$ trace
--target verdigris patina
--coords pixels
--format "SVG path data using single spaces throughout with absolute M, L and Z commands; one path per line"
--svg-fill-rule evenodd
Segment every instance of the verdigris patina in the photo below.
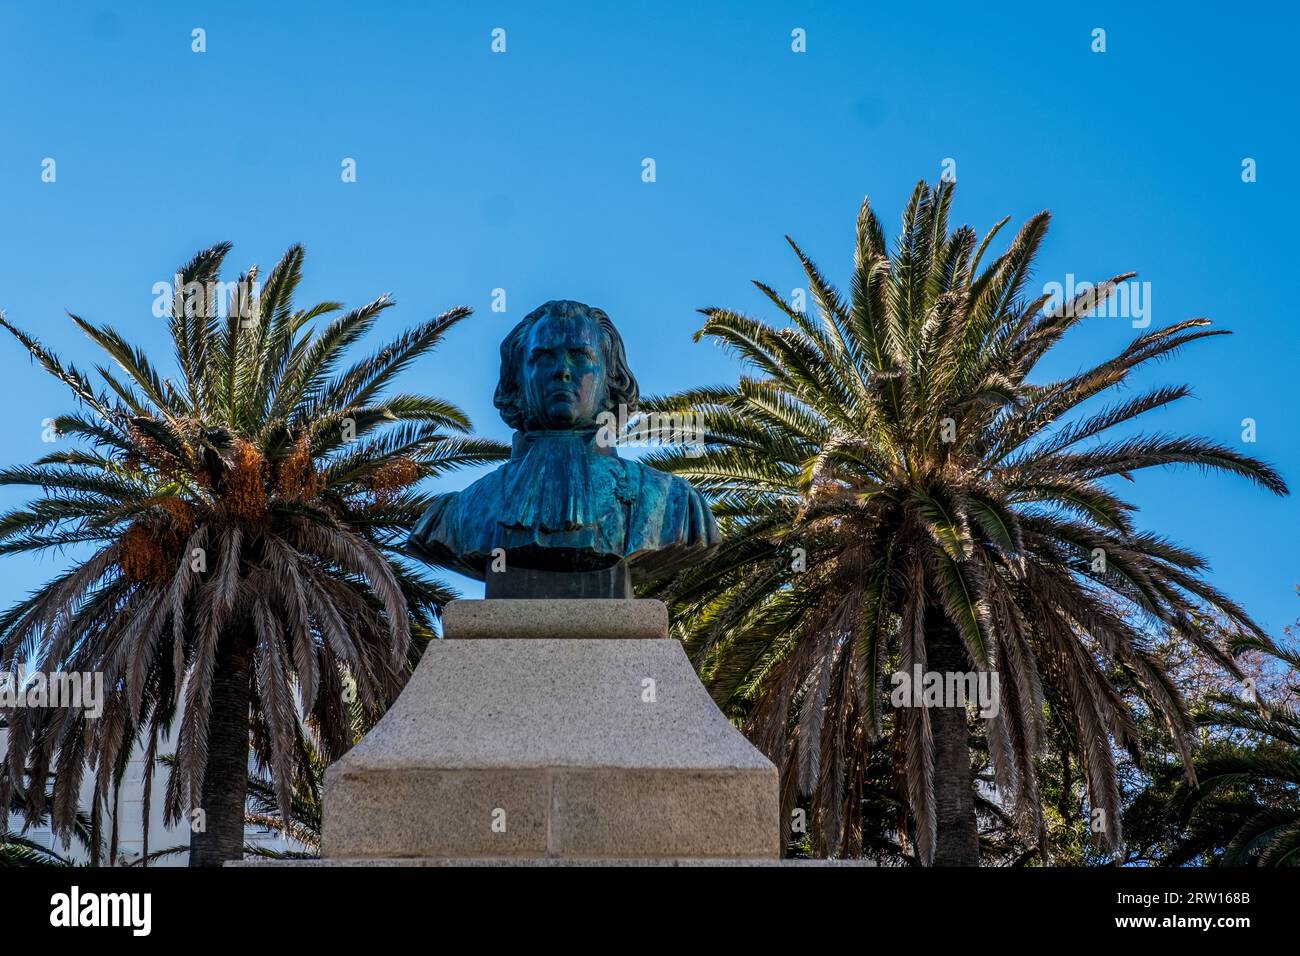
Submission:
M 493 403 L 515 431 L 512 456 L 504 465 L 462 491 L 438 497 L 413 528 L 408 550 L 425 560 L 487 582 L 486 597 L 630 597 L 632 582 L 660 576 L 716 548 L 719 534 L 709 506 L 687 481 L 618 455 L 611 442 L 600 439 L 602 412 L 622 420 L 637 408 L 638 386 L 626 360 L 622 339 L 606 313 L 573 300 L 548 302 L 525 317 L 502 342 L 500 376 Z

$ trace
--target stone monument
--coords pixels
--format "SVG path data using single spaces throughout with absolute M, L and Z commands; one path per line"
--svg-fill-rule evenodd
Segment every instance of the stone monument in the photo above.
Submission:
M 463 491 L 437 498 L 410 534 L 412 555 L 485 581 L 485 600 L 451 602 L 443 616 L 443 639 L 431 642 L 404 692 L 376 727 L 326 773 L 321 862 L 509 863 L 769 861 L 780 856 L 778 772 L 725 718 L 699 682 L 679 642 L 668 638 L 668 614 L 662 602 L 632 599 L 632 583 L 673 571 L 707 554 L 719 541 L 709 506 L 688 482 L 620 456 L 598 429 L 600 414 L 634 412 L 639 392 L 619 335 L 606 313 L 573 301 L 554 301 L 530 313 L 502 343 L 495 405 L 516 433 L 510 460 Z

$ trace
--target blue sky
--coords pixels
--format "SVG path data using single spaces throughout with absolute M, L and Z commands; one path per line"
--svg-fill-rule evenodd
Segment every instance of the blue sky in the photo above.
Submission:
M 490 403 L 498 341 L 525 312 L 549 298 L 575 298 L 606 309 L 622 329 L 644 392 L 733 379 L 735 364 L 712 345 L 691 343 L 701 305 L 725 305 L 771 316 L 749 279 L 793 290 L 801 275 L 781 236 L 790 232 L 833 278 L 846 284 L 856 206 L 867 193 L 886 222 L 896 222 L 913 184 L 956 160 L 955 220 L 983 230 L 1004 215 L 1055 214 L 1037 282 L 1103 278 L 1133 268 L 1150 284 L 1153 326 L 1204 314 L 1237 334 L 1197 345 L 1136 383 L 1191 382 L 1197 397 L 1151 417 L 1154 427 L 1203 434 L 1269 460 L 1300 487 L 1294 372 L 1300 336 L 1286 284 L 1293 275 L 1296 199 L 1285 172 L 1297 154 L 1292 68 L 1296 13 L 1262 6 L 1093 4 L 955 7 L 822 3 L 473 4 L 173 3 L 0 5 L 0 309 L 82 367 L 98 358 L 63 312 L 112 323 L 147 349 L 164 345 L 162 321 L 151 316 L 152 288 L 198 249 L 229 238 L 233 265 L 270 264 L 295 240 L 309 249 L 301 302 L 335 298 L 356 305 L 388 290 L 397 297 L 375 339 L 461 302 L 478 311 L 437 354 L 409 372 L 405 384 L 460 402 L 485 434 L 508 437 Z M 1131 489 L 1142 523 L 1208 555 L 1216 582 L 1276 633 L 1297 617 L 1296 500 L 1277 500 L 1243 482 L 1182 470 L 1144 473 Z M 44 453 L 40 420 L 71 408 L 69 398 L 10 341 L 0 342 L 0 406 L 8 409 L 0 465 L 27 462 Z M 1120 349 L 1135 332 L 1126 318 L 1095 318 L 1067 340 L 1041 371 L 1065 375 Z M 3 560 L 0 595 L 6 604 L 50 577 L 68 558 Z M 1257 160 L 1258 182 L 1241 182 L 1242 158 Z M 491 312 L 491 289 L 506 289 L 507 313 Z M 491 30 L 506 29 L 506 53 L 491 53 Z M 1243 445 L 1241 420 L 1256 419 L 1257 442 Z M 356 159 L 357 182 L 341 183 L 341 161 Z M 792 29 L 806 30 L 807 53 L 791 52 Z M 1092 53 L 1092 30 L 1106 29 L 1106 53 Z M 641 182 L 643 158 L 655 159 L 657 182 Z M 191 51 L 193 28 L 206 30 L 206 53 Z M 0 507 L 21 504 L 22 493 L 0 488 Z M 56 160 L 57 181 L 40 181 L 44 158 Z

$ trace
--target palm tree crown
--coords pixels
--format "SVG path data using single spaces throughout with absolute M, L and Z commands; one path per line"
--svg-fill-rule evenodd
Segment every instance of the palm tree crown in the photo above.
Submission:
M 1030 381 L 1039 360 L 1128 274 L 1099 285 L 1097 295 L 1048 308 L 1049 297 L 1026 294 L 1032 265 L 1048 226 L 1047 212 L 1029 219 L 1002 255 L 980 268 L 1003 219 L 981 242 L 968 226 L 948 232 L 952 185 L 919 183 L 907 207 L 898 246 L 891 255 L 870 204 L 860 207 L 850 294 L 843 297 L 792 240 L 818 310 L 816 317 L 795 308 L 767 285 L 755 283 L 788 321 L 780 328 L 726 309 L 708 308 L 702 332 L 738 352 L 749 368 L 735 386 L 697 389 L 647 403 L 651 409 L 700 411 L 708 423 L 708 450 L 659 452 L 656 463 L 692 480 L 714 500 L 726 543 L 710 561 L 668 581 L 660 591 L 674 603 L 680 629 L 718 701 L 747 720 L 750 732 L 783 769 L 784 807 L 809 794 L 819 850 L 851 854 L 862 847 L 857 825 L 863 767 L 885 727 L 908 795 L 913 843 L 920 861 L 972 863 L 976 848 L 968 724 L 964 706 L 888 708 L 890 672 L 977 670 L 1000 675 L 1000 710 L 981 727 L 998 786 L 1026 826 L 1042 829 L 1034 761 L 1043 737 L 1044 708 L 1057 708 L 1072 725 L 1107 841 L 1118 843 L 1120 808 L 1110 742 L 1136 748 L 1133 720 L 1106 675 L 1115 666 L 1135 679 L 1185 753 L 1190 715 L 1149 652 L 1149 627 L 1169 628 L 1231 666 L 1231 659 L 1193 624 L 1199 610 L 1214 608 L 1244 633 L 1264 638 L 1243 610 L 1205 581 L 1201 558 L 1135 526 L 1134 511 L 1107 479 L 1157 465 L 1190 465 L 1242 475 L 1281 495 L 1286 485 L 1269 466 L 1202 438 L 1144 434 L 1108 438 L 1109 431 L 1189 394 L 1184 386 L 1157 388 L 1084 414 L 1083 403 L 1123 386 L 1134 370 L 1199 339 L 1225 333 L 1196 318 L 1142 334 L 1111 360 L 1057 381 Z

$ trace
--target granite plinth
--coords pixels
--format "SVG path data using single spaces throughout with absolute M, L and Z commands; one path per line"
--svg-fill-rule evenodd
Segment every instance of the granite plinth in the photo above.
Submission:
M 451 601 L 444 610 L 443 621 L 444 634 L 450 639 L 460 640 L 473 639 L 655 639 L 668 637 L 668 613 L 664 604 L 656 600 L 586 599 L 540 600 L 536 599 L 487 599 Z
M 666 639 L 667 619 L 661 603 L 636 601 L 454 601 L 444 618 L 445 639 L 431 643 L 401 697 L 370 733 L 327 772 L 321 854 L 326 860 L 365 859 L 645 860 L 772 859 L 779 857 L 781 833 L 776 769 L 722 715 L 697 678 L 680 644 Z

